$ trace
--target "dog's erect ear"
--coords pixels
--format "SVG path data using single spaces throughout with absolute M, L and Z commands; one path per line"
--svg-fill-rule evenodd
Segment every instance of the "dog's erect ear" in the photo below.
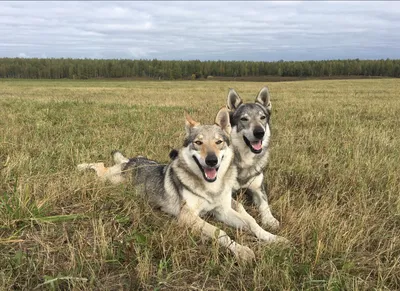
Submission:
M 230 88 L 228 93 L 227 102 L 227 108 L 232 111 L 236 110 L 239 106 L 241 103 L 242 105 L 242 100 L 235 90 L 232 88 Z
M 220 126 L 222 130 L 223 130 L 229 135 L 231 132 L 231 127 L 230 123 L 229 112 L 227 107 L 222 107 L 217 114 L 215 119 L 215 123 L 219 126 Z
M 196 120 L 193 120 L 191 116 L 186 112 L 185 113 L 185 129 L 187 134 L 189 134 L 191 129 L 200 125 L 200 123 L 195 121 Z
M 272 107 L 272 105 L 270 99 L 269 91 L 267 86 L 264 86 L 259 92 L 256 98 L 255 102 L 260 104 L 264 106 L 265 106 L 268 111 L 271 111 Z
M 175 160 L 178 156 L 179 154 L 178 150 L 174 149 L 172 149 L 169 154 L 169 156 L 171 160 Z

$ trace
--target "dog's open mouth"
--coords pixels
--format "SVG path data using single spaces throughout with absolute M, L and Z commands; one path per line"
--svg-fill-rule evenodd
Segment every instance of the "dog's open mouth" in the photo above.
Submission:
M 203 167 L 195 156 L 193 156 L 193 158 L 203 174 L 204 178 L 207 182 L 214 182 L 217 178 L 218 167 Z
M 203 171 L 205 179 L 209 182 L 214 182 L 216 180 L 217 176 L 217 174 L 218 168 L 203 168 Z
M 243 138 L 246 144 L 250 149 L 252 152 L 258 154 L 262 152 L 262 140 L 257 140 L 259 141 L 250 142 L 244 135 Z

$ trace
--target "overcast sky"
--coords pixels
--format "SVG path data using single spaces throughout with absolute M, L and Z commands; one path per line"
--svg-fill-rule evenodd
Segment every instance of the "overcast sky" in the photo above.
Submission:
M 400 2 L 371 1 L 327 2 L 307 1 L 252 2 L 248 1 L 236 2 L 191 2 L 110 2 L 0 2 L 0 57 L 43 57 L 98 58 L 159 59 L 242 60 L 260 60 L 264 61 L 285 60 L 309 60 L 355 58 L 365 59 L 400 58 Z

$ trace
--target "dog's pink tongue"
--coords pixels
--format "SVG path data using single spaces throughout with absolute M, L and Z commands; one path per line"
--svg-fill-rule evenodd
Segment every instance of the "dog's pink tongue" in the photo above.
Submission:
M 260 140 L 261 141 L 253 142 L 251 143 L 252 147 L 256 150 L 260 150 L 262 147 L 262 141 Z
M 214 179 L 216 177 L 217 173 L 216 169 L 214 168 L 206 168 L 204 169 L 205 175 L 206 175 L 208 179 Z

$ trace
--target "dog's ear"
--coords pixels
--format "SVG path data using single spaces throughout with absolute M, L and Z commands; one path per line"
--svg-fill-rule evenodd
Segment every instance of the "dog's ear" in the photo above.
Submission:
M 179 154 L 178 150 L 174 149 L 172 149 L 169 154 L 169 156 L 171 160 L 175 160 L 178 156 Z
M 242 105 L 242 100 L 236 91 L 232 88 L 230 88 L 228 93 L 227 102 L 227 108 L 232 111 L 236 110 L 239 106 L 241 103 Z
M 260 104 L 264 106 L 269 111 L 271 111 L 272 107 L 272 105 L 270 99 L 269 91 L 267 86 L 264 86 L 259 92 L 256 98 L 255 102 Z
M 223 130 L 229 135 L 230 135 L 231 131 L 230 119 L 229 115 L 229 111 L 227 107 L 222 107 L 217 114 L 215 119 L 215 123 Z
M 193 120 L 191 116 L 186 112 L 185 113 L 185 129 L 187 134 L 189 134 L 191 129 L 200 125 L 200 123 L 195 121 L 196 120 Z

